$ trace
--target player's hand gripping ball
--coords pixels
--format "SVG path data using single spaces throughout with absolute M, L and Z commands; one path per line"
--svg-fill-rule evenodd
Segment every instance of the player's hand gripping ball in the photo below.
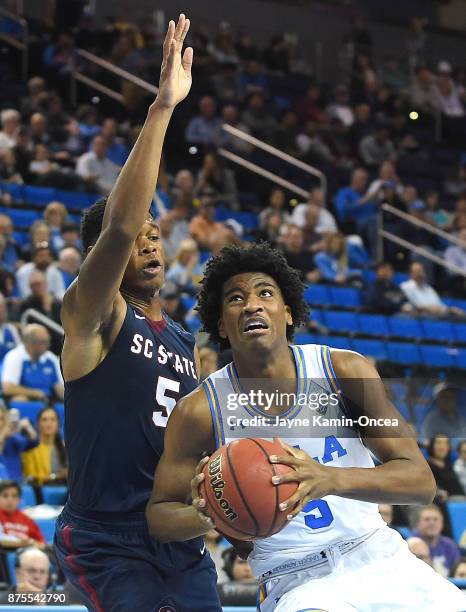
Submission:
M 209 459 L 203 470 L 205 478 L 200 485 L 200 493 L 206 504 L 205 508 L 206 514 L 212 518 L 217 529 L 226 535 L 239 540 L 249 540 L 268 537 L 280 531 L 287 523 L 287 512 L 280 510 L 279 505 L 293 495 L 298 487 L 298 482 L 285 483 L 276 487 L 272 483 L 272 476 L 287 473 L 294 468 L 280 464 L 272 464 L 269 460 L 269 455 L 283 455 L 283 449 L 279 444 L 260 439 L 244 439 L 236 440 L 219 448 Z

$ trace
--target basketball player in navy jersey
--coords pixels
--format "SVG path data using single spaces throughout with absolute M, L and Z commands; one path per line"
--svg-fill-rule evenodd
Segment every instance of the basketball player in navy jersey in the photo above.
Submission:
M 181 53 L 190 22 L 181 14 L 177 23 L 170 22 L 164 43 L 159 92 L 149 111 L 138 139 L 110 195 L 90 208 L 82 219 L 82 239 L 87 255 L 78 277 L 64 297 L 62 313 L 65 336 L 62 358 L 62 368 L 65 381 L 65 432 L 69 466 L 69 498 L 57 523 L 55 538 L 56 553 L 65 576 L 79 592 L 89 610 L 99 612 L 189 612 L 216 612 L 221 610 L 217 595 L 215 569 L 201 538 L 174 545 L 162 545 L 151 540 L 143 512 L 150 495 L 155 467 L 162 453 L 165 425 L 177 399 L 193 390 L 197 384 L 197 369 L 193 337 L 162 313 L 159 296 L 164 277 L 164 261 L 158 226 L 148 213 L 155 190 L 164 136 L 174 107 L 185 98 L 191 86 L 192 48 Z
M 215 342 L 232 348 L 233 362 L 209 376 L 195 391 L 181 400 L 172 414 L 166 432 L 164 453 L 158 464 L 152 497 L 147 509 L 150 532 L 164 542 L 195 538 L 214 526 L 197 486 L 205 479 L 201 471 L 207 458 L 198 463 L 201 452 L 211 453 L 219 446 L 244 436 L 243 424 L 235 424 L 239 416 L 247 420 L 260 415 L 271 424 L 261 428 L 262 437 L 276 437 L 275 416 L 289 415 L 289 444 L 282 443 L 283 455 L 269 458 L 272 463 L 283 463 L 295 468 L 285 475 L 270 477 L 274 486 L 293 480 L 299 485 L 295 494 L 279 506 L 290 522 L 276 535 L 255 541 L 248 559 L 262 586 L 261 612 L 302 612 L 313 609 L 322 612 L 373 612 L 391 610 L 433 612 L 440 609 L 450 612 L 466 611 L 466 600 L 459 590 L 411 554 L 399 534 L 385 525 L 378 511 L 377 503 L 424 504 L 431 502 L 437 488 L 432 474 L 406 424 L 388 400 L 381 380 L 371 362 L 357 353 L 316 345 L 292 345 L 293 331 L 307 320 L 307 310 L 298 274 L 289 267 L 281 254 L 262 243 L 249 248 L 227 247 L 207 264 L 198 308 L 204 328 Z M 311 405 L 297 403 L 288 410 L 277 403 L 266 412 L 252 400 L 244 403 L 244 395 L 261 380 L 272 390 L 289 390 L 292 381 L 295 396 L 312 383 L 324 394 L 325 415 L 343 423 L 336 429 L 314 426 Z M 367 427 L 367 418 L 382 420 L 382 426 Z M 298 417 L 309 419 L 309 425 L 296 426 Z M 253 428 L 244 430 L 249 437 L 257 437 Z M 333 396 L 339 398 L 335 405 L 325 401 Z M 369 448 L 381 463 L 375 466 Z M 356 421 L 349 426 L 344 419 Z

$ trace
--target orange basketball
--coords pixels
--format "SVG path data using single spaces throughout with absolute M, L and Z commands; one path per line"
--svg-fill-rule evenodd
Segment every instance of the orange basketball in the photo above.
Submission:
M 210 457 L 203 471 L 206 479 L 200 485 L 201 496 L 206 500 L 206 512 L 213 519 L 217 529 L 226 535 L 241 540 L 250 540 L 254 538 L 266 538 L 281 530 L 287 522 L 286 517 L 289 510 L 281 511 L 278 505 L 287 499 L 297 490 L 298 482 L 292 482 L 279 485 L 272 485 L 272 476 L 289 472 L 292 468 L 282 464 L 272 464 L 269 460 L 269 455 L 282 455 L 287 453 L 279 444 L 260 439 L 238 439 L 220 448 Z

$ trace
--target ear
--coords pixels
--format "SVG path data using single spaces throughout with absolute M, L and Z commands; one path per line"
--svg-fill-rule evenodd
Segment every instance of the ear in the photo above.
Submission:
M 224 326 L 223 319 L 220 319 L 218 323 L 218 331 L 219 335 L 222 339 L 226 339 L 227 337 Z
M 291 308 L 289 306 L 285 305 L 286 319 L 287 325 L 293 325 L 293 321 L 291 312 Z

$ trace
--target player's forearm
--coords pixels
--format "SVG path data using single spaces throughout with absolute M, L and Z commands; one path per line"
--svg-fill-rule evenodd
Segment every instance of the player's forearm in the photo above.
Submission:
M 110 194 L 104 217 L 103 227 L 114 223 L 122 230 L 135 239 L 147 216 L 155 192 L 163 144 L 166 132 L 172 113 L 174 109 L 161 106 L 155 101 L 150 108 L 143 127 L 127 161 L 124 166 Z
M 146 517 L 148 522 L 150 535 L 163 543 L 174 541 L 186 541 L 203 535 L 213 528 L 212 520 L 207 517 L 202 518 L 198 511 L 193 506 L 177 502 L 167 502 L 153 503 L 153 502 L 148 505 L 146 512 Z
M 333 486 L 332 494 L 347 498 L 376 503 L 403 504 L 420 504 L 424 505 L 430 503 L 435 495 L 436 489 L 435 480 L 428 466 L 408 459 L 395 459 L 373 468 L 329 468 L 333 472 L 332 476 Z

